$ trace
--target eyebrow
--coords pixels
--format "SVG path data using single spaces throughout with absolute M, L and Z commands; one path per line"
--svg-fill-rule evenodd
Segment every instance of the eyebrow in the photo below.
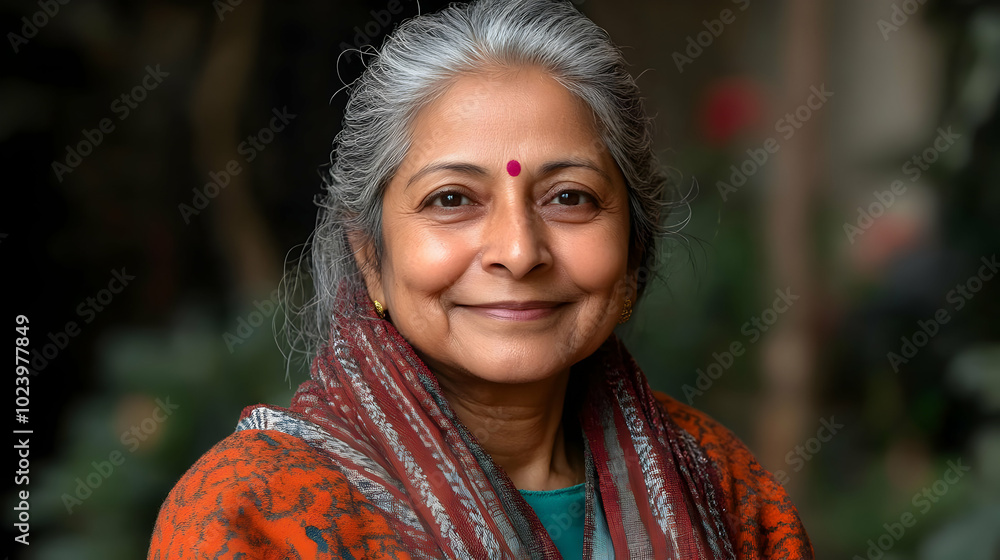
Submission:
M 596 172 L 611 183 L 611 177 L 602 169 L 598 165 L 587 159 L 572 158 L 571 159 L 548 162 L 541 166 L 541 174 L 545 175 L 562 169 L 578 167 L 589 169 Z
M 405 189 L 422 177 L 429 174 L 442 171 L 451 171 L 481 177 L 490 176 L 489 170 L 481 166 L 469 163 L 459 162 L 440 162 L 427 165 L 412 175 L 407 182 Z M 573 168 L 582 168 L 589 169 L 599 174 L 610 183 L 611 177 L 596 164 L 589 160 L 585 159 L 571 158 L 573 159 L 560 160 L 544 163 L 540 169 L 540 175 L 546 175 L 562 169 Z
M 489 175 L 489 171 L 485 168 L 474 164 L 457 162 L 440 162 L 427 165 L 411 176 L 407 183 L 405 189 L 410 186 L 421 177 L 428 174 L 441 171 L 451 171 L 483 177 Z

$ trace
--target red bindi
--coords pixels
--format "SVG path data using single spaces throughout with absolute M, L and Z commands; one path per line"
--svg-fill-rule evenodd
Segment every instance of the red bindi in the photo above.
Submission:
M 514 177 L 518 176 L 521 171 L 521 167 L 520 163 L 516 160 L 510 160 L 507 164 L 506 168 L 509 175 L 514 176 Z

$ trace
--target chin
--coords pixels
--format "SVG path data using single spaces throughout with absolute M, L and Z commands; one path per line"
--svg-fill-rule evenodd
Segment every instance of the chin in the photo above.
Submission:
M 565 329 L 549 328 L 540 332 L 524 329 L 519 332 L 486 332 L 469 328 L 453 329 L 446 343 L 434 342 L 418 330 L 418 336 L 408 340 L 428 366 L 439 378 L 443 376 L 454 382 L 468 382 L 474 379 L 491 383 L 510 385 L 536 383 L 559 376 L 597 349 L 606 337 L 596 340 L 601 335 L 610 334 L 611 328 L 589 333 L 586 338 L 566 334 Z
M 560 370 L 539 372 L 537 368 L 529 368 L 525 370 L 520 370 L 502 366 L 497 368 L 481 369 L 477 371 L 469 371 L 469 374 L 481 380 L 499 384 L 512 385 L 536 383 L 558 375 Z
M 488 350 L 477 345 L 480 350 L 472 351 L 467 355 L 476 356 L 476 362 L 464 364 L 463 369 L 470 375 L 482 380 L 502 384 L 524 384 L 542 381 L 556 376 L 568 370 L 577 360 L 572 360 L 570 353 L 553 352 L 553 345 L 536 339 L 526 344 L 514 344 L 506 346 L 493 341 Z

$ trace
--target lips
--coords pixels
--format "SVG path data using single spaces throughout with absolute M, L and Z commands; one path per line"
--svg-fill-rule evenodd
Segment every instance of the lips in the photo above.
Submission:
M 499 320 L 514 321 L 529 321 L 541 319 L 552 315 L 558 307 L 562 306 L 565 302 L 545 301 L 500 301 L 481 304 L 460 306 L 476 314 Z

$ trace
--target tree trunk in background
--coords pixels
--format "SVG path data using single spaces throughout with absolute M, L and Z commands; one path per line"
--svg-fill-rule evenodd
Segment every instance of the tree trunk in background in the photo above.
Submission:
M 240 137 L 240 113 L 247 88 L 248 78 L 256 56 L 262 7 L 261 2 L 247 2 L 224 14 L 224 20 L 216 22 L 203 71 L 194 87 L 191 112 L 195 162 L 203 172 L 203 181 L 196 186 L 200 189 L 209 181 L 208 172 L 222 173 L 230 161 L 237 161 L 242 171 L 230 177 L 230 182 L 209 204 L 206 210 L 211 216 L 221 253 L 229 257 L 233 283 L 245 301 L 271 292 L 277 286 L 281 273 L 279 257 L 271 235 L 249 189 L 250 175 L 247 163 L 237 153 Z M 261 115 L 260 122 L 266 122 L 271 115 Z
M 822 118 L 826 110 L 820 108 L 787 140 L 781 140 L 781 151 L 775 157 L 775 174 L 764 199 L 763 224 L 768 267 L 765 285 L 773 289 L 789 290 L 799 297 L 768 332 L 764 341 L 761 369 L 763 387 L 756 429 L 760 463 L 773 471 L 784 469 L 791 478 L 786 488 L 794 494 L 803 482 L 785 460 L 786 455 L 814 434 L 820 423 L 813 406 L 813 380 L 816 373 L 816 342 L 814 313 L 821 307 L 817 299 L 820 293 L 813 274 L 812 262 L 815 243 L 811 229 L 814 193 L 822 180 Z M 776 118 L 807 102 L 811 86 L 819 87 L 824 83 L 823 60 L 824 30 L 823 5 L 817 0 L 787 0 L 786 6 L 787 19 L 784 24 L 784 92 L 782 106 L 775 109 Z

